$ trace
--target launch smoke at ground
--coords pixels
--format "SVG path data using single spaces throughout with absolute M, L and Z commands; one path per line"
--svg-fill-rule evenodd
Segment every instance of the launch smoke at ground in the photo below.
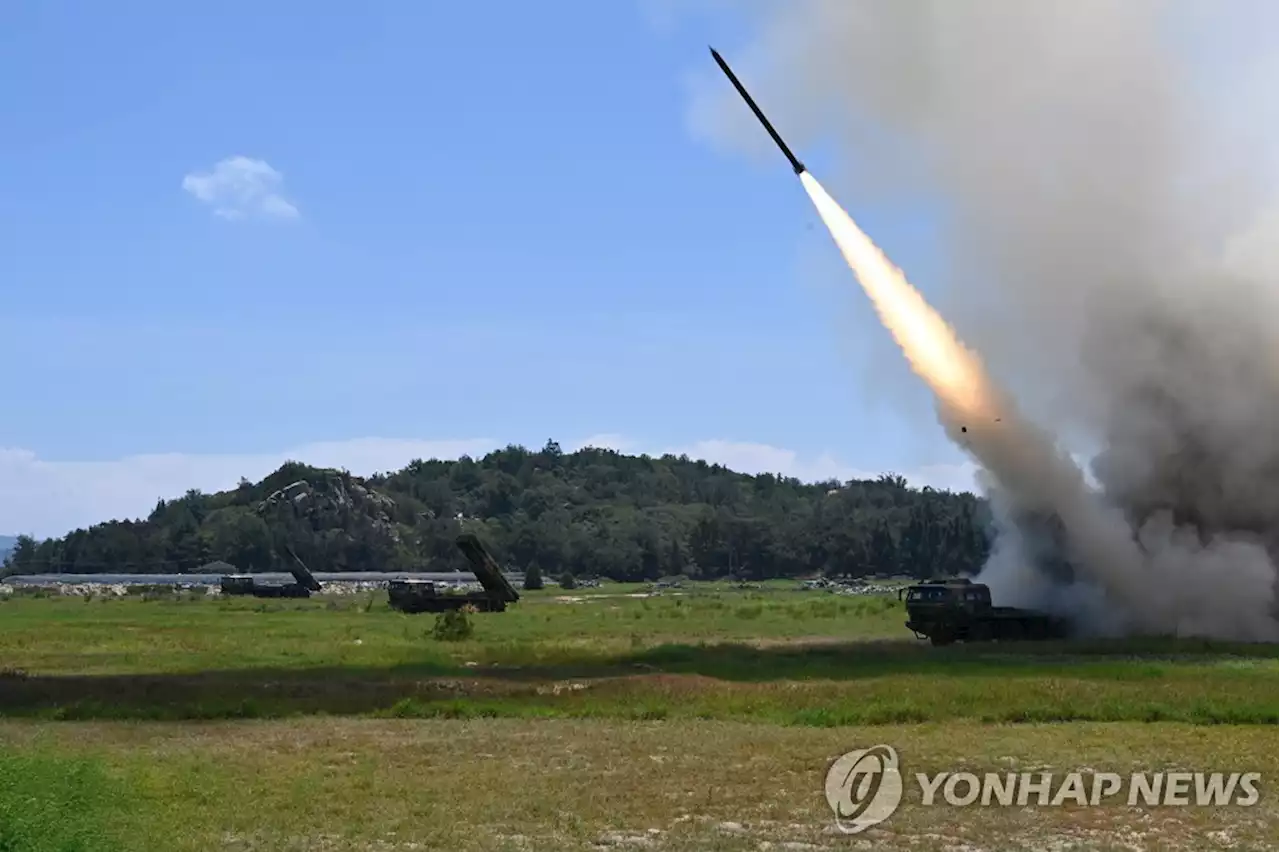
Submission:
M 1181 541 L 1178 548 L 1162 548 L 1160 538 L 1142 545 L 1122 515 L 1088 487 L 1081 471 L 1048 435 L 1023 418 L 1012 402 L 992 382 L 978 357 L 963 345 L 947 323 L 807 171 L 799 177 L 839 249 L 916 374 L 925 381 L 937 397 L 939 416 L 950 437 L 974 456 L 1019 508 L 1061 521 L 1063 554 L 1078 574 L 1076 579 L 1101 594 L 1100 605 L 1122 620 L 1122 629 L 1140 632 L 1168 632 L 1219 638 L 1274 639 L 1275 623 L 1260 602 L 1275 597 L 1271 593 L 1272 572 L 1264 569 L 1248 572 L 1248 565 L 1258 563 L 1237 543 L 1214 554 L 1197 542 Z M 1235 557 L 1242 562 L 1225 568 L 1240 585 L 1237 594 L 1222 595 L 1215 586 L 1221 582 L 1223 566 L 1214 564 Z M 1081 617 L 1088 600 L 1076 591 L 1065 603 Z M 1179 585 L 1160 581 L 1160 565 L 1176 569 Z M 1104 613 L 1094 610 L 1089 620 L 1100 622 Z

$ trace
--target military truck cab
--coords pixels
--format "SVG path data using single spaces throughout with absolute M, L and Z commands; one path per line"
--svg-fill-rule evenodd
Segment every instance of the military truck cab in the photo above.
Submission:
M 921 639 L 928 638 L 933 645 L 944 645 L 956 642 L 1061 638 L 1069 633 L 1069 626 L 1065 621 L 1035 610 L 993 606 L 989 587 L 964 578 L 921 582 L 899 591 L 899 598 L 905 600 L 908 619 L 905 626 Z
M 976 584 L 966 578 L 948 580 L 931 581 L 906 588 L 905 600 L 909 610 L 914 608 L 929 612 L 931 608 L 942 607 L 961 608 L 971 612 L 991 607 L 991 597 L 989 588 L 984 584 Z
M 226 595 L 252 595 L 254 588 L 254 576 L 246 574 L 237 574 L 235 575 L 225 575 L 220 578 L 220 593 Z

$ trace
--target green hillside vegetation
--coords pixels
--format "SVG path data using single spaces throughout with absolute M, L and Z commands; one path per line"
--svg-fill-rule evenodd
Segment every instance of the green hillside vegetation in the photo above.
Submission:
M 731 576 L 752 580 L 815 575 L 900 574 L 926 576 L 976 571 L 988 554 L 986 504 L 972 494 L 911 488 L 902 477 L 889 474 L 867 481 L 807 483 L 770 474 L 748 475 L 682 456 L 647 457 L 590 448 L 567 454 L 551 440 L 538 452 L 514 445 L 476 459 L 414 461 L 400 471 L 365 478 L 290 462 L 255 485 L 243 479 L 236 489 L 209 495 L 194 490 L 176 499 L 160 500 L 146 520 L 108 522 L 40 542 L 21 536 L 4 564 L 4 574 L 117 572 L 166 573 L 194 571 L 215 559 L 251 571 L 283 570 L 287 544 L 315 571 L 467 570 L 452 542 L 463 529 L 480 535 L 503 566 L 517 571 L 537 567 L 544 576 L 599 577 L 623 581 L 651 580 L 672 574 L 703 580 Z

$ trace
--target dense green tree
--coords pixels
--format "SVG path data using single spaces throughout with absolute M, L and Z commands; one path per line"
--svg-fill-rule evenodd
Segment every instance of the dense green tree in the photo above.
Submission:
M 537 563 L 535 562 L 528 565 L 525 571 L 523 583 L 523 588 L 526 590 L 536 591 L 544 588 L 544 584 L 541 571 Z
M 26 535 L 18 535 L 12 549 L 6 557 L 6 564 L 20 565 L 35 562 L 37 558 L 38 544 L 32 536 Z
M 293 551 L 315 571 L 467 569 L 453 542 L 464 529 L 482 537 L 497 560 L 513 570 L 534 568 L 543 576 L 601 577 L 638 582 L 677 574 L 708 579 L 733 575 L 743 579 L 907 573 L 920 577 L 976 571 L 988 553 L 986 504 L 971 494 L 911 488 L 901 476 L 887 474 L 872 480 L 808 483 L 775 474 L 743 475 L 704 461 L 668 455 L 658 458 L 590 448 L 567 454 L 551 439 L 538 452 L 512 445 L 479 458 L 415 460 L 400 471 L 363 478 L 289 462 L 257 484 L 242 479 L 235 489 L 210 495 L 195 490 L 158 502 L 145 521 L 111 521 L 40 542 L 22 536 L 5 562 L 5 573 L 129 571 L 143 573 L 194 571 L 216 558 L 244 570 L 281 570 Z

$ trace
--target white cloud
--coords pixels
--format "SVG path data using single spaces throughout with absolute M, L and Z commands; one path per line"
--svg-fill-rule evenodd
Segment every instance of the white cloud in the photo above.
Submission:
M 292 219 L 300 216 L 297 207 L 282 195 L 284 177 L 265 161 L 241 156 L 234 156 L 218 162 L 211 171 L 202 173 L 194 172 L 185 176 L 182 183 L 182 188 L 200 201 L 213 207 L 215 215 L 231 220 L 255 217 L 277 219 Z
M 234 487 L 241 476 L 257 481 L 291 459 L 322 467 L 344 468 L 360 476 L 399 469 L 415 458 L 456 458 L 461 455 L 481 456 L 505 443 L 487 438 L 452 440 L 405 440 L 370 437 L 345 441 L 308 443 L 280 453 L 244 454 L 160 454 L 131 456 L 109 461 L 47 461 L 26 450 L 0 448 L 0 533 L 29 533 L 43 538 L 110 519 L 146 517 L 160 497 L 175 498 L 193 487 L 209 493 Z M 806 480 L 873 478 L 884 471 L 859 470 L 827 454 L 807 458 L 793 451 L 764 444 L 715 440 L 701 441 L 688 446 L 653 449 L 639 447 L 620 435 L 597 435 L 563 447 L 568 452 L 587 445 L 658 456 L 667 453 L 705 459 L 744 473 L 780 473 Z M 974 468 L 969 464 L 925 466 L 913 471 L 897 471 L 913 485 L 966 491 L 974 488 Z

